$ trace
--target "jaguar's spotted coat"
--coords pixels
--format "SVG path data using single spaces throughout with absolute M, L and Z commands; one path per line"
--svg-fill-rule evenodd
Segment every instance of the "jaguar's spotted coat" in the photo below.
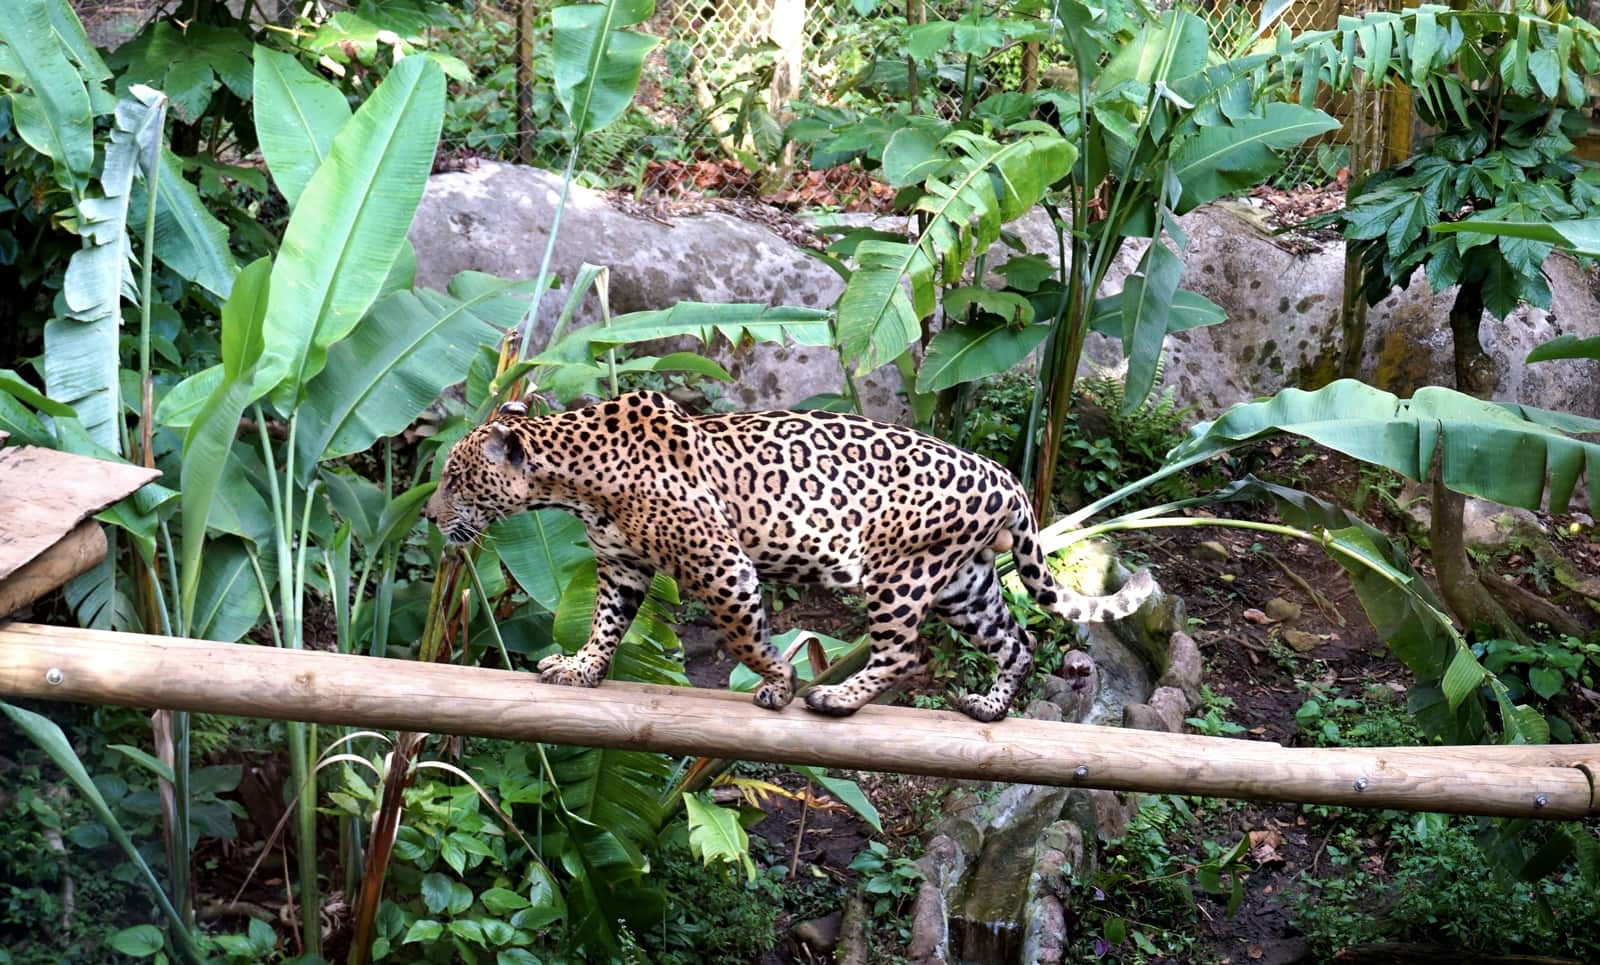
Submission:
M 804 696 L 810 709 L 831 715 L 851 714 L 916 667 L 918 627 L 930 613 L 966 635 L 995 658 L 1000 672 L 988 693 L 961 696 L 958 707 L 980 721 L 1003 717 L 1032 664 L 1032 639 L 1004 605 L 993 565 L 995 551 L 1013 550 L 1021 579 L 1042 607 L 1068 620 L 1102 621 L 1129 615 L 1152 590 L 1149 574 L 1141 571 L 1112 597 L 1081 597 L 1052 579 L 1038 544 L 1036 519 L 1021 487 L 1000 465 L 914 431 L 852 415 L 781 411 L 694 416 L 658 393 L 637 393 L 586 408 L 535 418 L 514 402 L 453 446 L 426 514 L 454 544 L 470 542 L 493 520 L 526 509 L 555 507 L 574 512 L 584 523 L 597 563 L 597 601 L 590 639 L 576 654 L 549 656 L 538 665 L 544 682 L 595 687 L 605 675 L 619 641 L 641 604 L 655 570 L 663 570 L 708 607 L 728 650 L 764 679 L 754 698 L 763 708 L 782 709 L 795 696 L 796 673 L 771 645 L 759 581 L 812 582 L 864 590 L 873 645 L 869 665 L 841 685 L 812 687 Z

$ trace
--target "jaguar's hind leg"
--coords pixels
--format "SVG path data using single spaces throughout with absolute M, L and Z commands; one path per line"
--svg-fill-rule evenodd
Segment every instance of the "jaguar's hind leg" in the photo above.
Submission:
M 967 564 L 939 595 L 933 613 L 993 657 L 999 667 L 996 678 L 987 694 L 964 694 L 956 699 L 957 708 L 978 721 L 991 722 L 1005 716 L 1033 665 L 1033 640 L 1027 630 L 1017 621 L 1004 601 L 992 562 L 981 555 Z
M 950 570 L 944 560 L 910 559 L 895 561 L 895 572 L 881 576 L 869 575 L 865 582 L 871 642 L 870 658 L 866 667 L 838 685 L 815 686 L 805 692 L 804 699 L 810 710 L 833 716 L 849 715 L 877 698 L 917 667 L 921 659 L 918 647 L 918 631 L 933 602 L 934 591 L 928 585 L 935 577 L 942 579 Z

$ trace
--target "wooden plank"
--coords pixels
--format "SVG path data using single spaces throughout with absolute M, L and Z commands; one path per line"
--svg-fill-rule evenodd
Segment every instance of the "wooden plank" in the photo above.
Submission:
M 82 521 L 159 477 L 159 471 L 30 446 L 0 449 L 0 579 L 4 579 L 64 537 Z
M 92 520 L 85 520 L 62 539 L 0 581 L 0 617 L 13 613 L 92 568 L 105 557 L 108 544 L 101 526 Z
M 609 683 L 595 690 L 545 686 L 524 673 L 162 637 L 0 623 L 0 695 L 113 704 L 394 729 L 989 780 L 1367 807 L 1565 819 L 1598 813 L 1590 778 L 1578 767 L 1550 766 L 1552 751 L 1544 748 L 1368 749 L 1284 748 L 1260 742 L 1014 719 L 983 725 L 953 713 L 873 705 L 843 720 L 821 717 L 796 704 L 775 713 L 713 691 Z M 1563 748 L 1556 761 L 1600 758 L 1600 746 Z

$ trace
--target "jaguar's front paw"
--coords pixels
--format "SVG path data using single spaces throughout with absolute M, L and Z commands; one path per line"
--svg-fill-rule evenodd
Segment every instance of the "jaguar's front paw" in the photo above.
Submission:
M 557 654 L 544 658 L 538 665 L 541 683 L 592 688 L 599 684 L 599 676 L 576 655 Z
M 968 694 L 957 697 L 955 704 L 958 710 L 977 721 L 986 723 L 996 721 L 1005 717 L 1009 709 L 1008 705 L 987 695 Z
M 842 717 L 854 714 L 866 701 L 854 689 L 844 685 L 813 686 L 804 695 L 806 705 L 812 711 L 830 716 Z
M 792 665 L 784 664 L 777 680 L 768 679 L 755 690 L 754 701 L 758 706 L 771 710 L 781 710 L 793 700 L 797 687 L 797 674 Z

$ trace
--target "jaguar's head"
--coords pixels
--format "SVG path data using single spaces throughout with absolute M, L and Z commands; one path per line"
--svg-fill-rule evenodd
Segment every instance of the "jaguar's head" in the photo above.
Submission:
M 492 522 L 527 507 L 530 483 L 525 469 L 529 459 L 529 439 L 523 424 L 527 417 L 527 406 L 521 402 L 502 404 L 494 419 L 474 429 L 450 448 L 438 487 L 427 503 L 421 515 L 435 523 L 451 544 L 462 545 L 475 541 Z

